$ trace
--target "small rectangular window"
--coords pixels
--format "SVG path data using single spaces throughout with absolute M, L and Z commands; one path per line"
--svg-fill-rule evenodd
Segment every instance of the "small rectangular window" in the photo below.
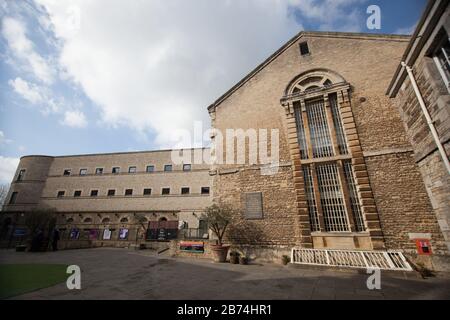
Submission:
M 114 189 L 110 189 L 110 191 L 109 189 L 107 195 L 111 197 L 111 196 L 115 196 L 115 190 Z
M 9 203 L 10 204 L 15 204 L 17 199 L 18 193 L 19 192 L 13 192 L 11 195 L 11 197 Z
M 155 167 L 152 165 L 148 165 L 146 168 L 146 172 L 149 173 L 155 172 L 154 171 Z
M 191 171 L 191 166 L 192 168 L 191 164 L 184 164 L 183 167 L 183 171 Z
M 169 195 L 170 193 L 170 188 L 162 188 L 162 195 Z
M 80 176 L 88 175 L 87 174 L 87 169 L 80 169 Z
M 80 197 L 82 193 L 82 191 L 78 190 L 74 192 L 74 197 Z
M 136 166 L 130 166 L 128 172 L 129 173 L 136 173 L 137 171 L 137 170 Z
M 165 165 L 164 167 L 164 171 L 167 172 L 171 172 L 172 170 L 172 165 Z
M 181 189 L 181 193 L 182 195 L 186 195 L 190 193 L 190 188 L 188 187 L 182 187 Z
M 112 169 L 112 173 L 115 174 L 119 174 L 120 172 L 120 167 L 113 167 Z
M 133 189 L 126 189 L 125 192 L 125 196 L 132 196 L 133 192 Z
M 92 197 L 97 197 L 98 195 L 98 190 L 91 190 L 90 195 Z
M 98 175 L 104 174 L 103 173 L 103 168 L 96 168 L 95 174 Z
M 71 169 L 65 169 L 63 173 L 63 176 L 70 176 L 71 174 Z
M 209 195 L 210 191 L 210 188 L 208 187 L 201 187 L 201 194 L 204 195 Z
M 303 42 L 299 44 L 300 48 L 300 52 L 302 56 L 304 55 L 308 55 L 310 54 L 309 47 L 307 42 Z
M 145 188 L 143 192 L 143 195 L 146 196 L 147 196 L 151 195 L 152 189 L 150 188 Z
M 57 196 L 59 198 L 60 198 L 64 197 L 65 193 L 65 191 L 58 191 Z
M 17 181 L 22 181 L 24 179 L 25 171 L 27 170 L 22 169 L 21 171 L 20 169 L 17 179 Z

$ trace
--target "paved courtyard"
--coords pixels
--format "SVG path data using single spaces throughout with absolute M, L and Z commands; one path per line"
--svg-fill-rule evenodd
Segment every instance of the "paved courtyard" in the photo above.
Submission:
M 381 290 L 368 290 L 366 286 L 367 275 L 359 273 L 354 270 L 344 271 L 315 270 L 308 268 L 270 264 L 241 265 L 217 264 L 207 260 L 200 260 L 159 256 L 150 251 L 137 251 L 126 249 L 99 248 L 97 249 L 71 250 L 41 253 L 20 253 L 10 250 L 0 250 L 0 264 L 39 263 L 74 264 L 80 266 L 82 274 L 81 281 L 82 290 L 68 290 L 65 283 L 21 295 L 14 299 L 200 299 L 375 299 L 450 299 L 450 280 L 449 276 L 423 279 L 414 274 L 396 273 L 381 273 Z

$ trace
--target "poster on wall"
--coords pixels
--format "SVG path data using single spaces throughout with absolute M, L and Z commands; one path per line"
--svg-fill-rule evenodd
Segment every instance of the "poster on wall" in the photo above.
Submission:
M 88 239 L 91 240 L 97 240 L 99 235 L 99 230 L 97 229 L 90 229 L 89 232 Z
M 204 253 L 204 242 L 194 241 L 181 241 L 180 244 L 180 250 L 183 251 L 191 252 L 196 253 Z
M 109 240 L 111 239 L 111 235 L 112 233 L 110 229 L 104 229 L 103 236 L 103 240 Z
M 69 239 L 72 240 L 76 240 L 78 239 L 80 234 L 78 229 L 76 228 L 72 228 L 69 235 Z
M 129 229 L 125 228 L 120 228 L 119 231 L 119 240 L 126 240 L 128 237 Z

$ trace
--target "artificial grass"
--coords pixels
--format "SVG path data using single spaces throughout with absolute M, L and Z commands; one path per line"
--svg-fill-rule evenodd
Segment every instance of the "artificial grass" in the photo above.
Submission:
M 34 291 L 38 289 L 49 287 L 65 281 L 69 275 L 66 272 L 68 265 L 50 264 L 4 264 L 0 266 L 0 299 L 3 299 L 15 296 L 28 292 Z

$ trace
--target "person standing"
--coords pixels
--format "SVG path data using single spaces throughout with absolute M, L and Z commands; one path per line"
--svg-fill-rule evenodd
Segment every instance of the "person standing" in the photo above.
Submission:
M 52 243 L 52 247 L 53 251 L 57 251 L 58 249 L 57 243 L 60 238 L 60 233 L 58 229 L 56 227 L 53 231 L 51 242 Z

